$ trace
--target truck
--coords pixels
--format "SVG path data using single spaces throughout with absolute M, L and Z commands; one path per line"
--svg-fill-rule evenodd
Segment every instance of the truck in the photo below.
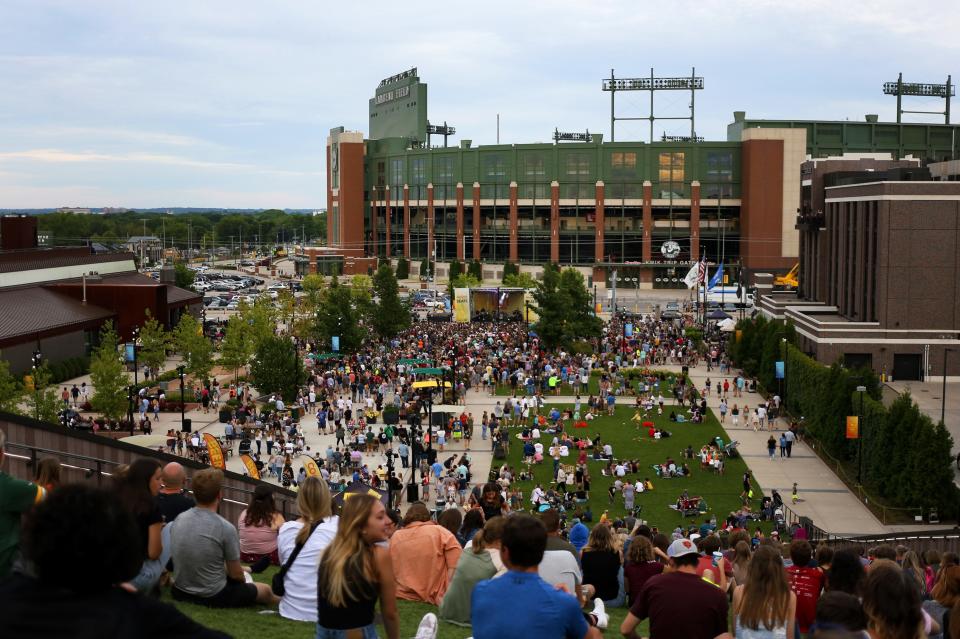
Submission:
M 738 297 L 738 287 L 734 286 L 717 286 L 707 291 L 707 302 L 731 303 L 743 306 L 753 306 L 754 302 L 754 297 L 753 293 L 747 291 L 746 287 L 740 287 L 740 293 Z
M 798 285 L 799 261 L 790 270 L 786 275 L 775 277 L 773 283 L 775 290 L 797 290 Z

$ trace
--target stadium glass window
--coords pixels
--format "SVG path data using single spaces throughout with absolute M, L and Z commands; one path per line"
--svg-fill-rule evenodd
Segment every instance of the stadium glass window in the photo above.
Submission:
M 613 152 L 611 155 L 611 168 L 615 170 L 634 170 L 636 167 L 637 154 L 634 152 Z
M 528 155 L 524 157 L 524 176 L 531 181 L 535 181 L 536 179 L 545 177 L 545 164 L 543 156 L 538 154 L 539 155 Z
M 578 178 L 590 176 L 590 157 L 585 153 L 570 153 L 566 159 L 566 176 L 572 178 Z
M 390 181 L 391 188 L 401 188 L 404 183 L 403 164 L 403 158 L 390 159 L 390 171 L 391 183 Z
M 659 180 L 661 183 L 672 182 L 683 182 L 685 177 L 684 168 L 685 154 L 682 152 L 665 152 L 659 154 Z

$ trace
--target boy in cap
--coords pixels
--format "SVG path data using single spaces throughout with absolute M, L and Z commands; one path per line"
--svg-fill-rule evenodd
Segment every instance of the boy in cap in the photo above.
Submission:
M 688 538 L 673 540 L 667 551 L 673 571 L 652 577 L 645 584 L 621 626 L 621 633 L 628 639 L 636 639 L 636 629 L 643 619 L 650 618 L 649 630 L 651 639 L 731 639 L 727 629 L 728 605 L 725 593 L 696 574 L 700 557 L 696 544 Z M 719 558 L 717 568 L 724 571 L 724 558 Z

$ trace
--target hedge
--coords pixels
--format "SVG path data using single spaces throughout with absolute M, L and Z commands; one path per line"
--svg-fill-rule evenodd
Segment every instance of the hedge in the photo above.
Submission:
M 862 444 L 862 486 L 867 493 L 878 497 L 890 506 L 928 509 L 935 506 L 941 516 L 956 519 L 960 505 L 960 491 L 954 483 L 952 439 L 944 427 L 921 412 L 908 393 L 901 394 L 888 409 L 882 404 L 879 379 L 871 368 L 847 369 L 838 362 L 826 367 L 805 354 L 795 346 L 795 332 L 792 324 L 760 318 L 753 320 L 743 320 L 737 324 L 737 337 L 729 349 L 733 361 L 749 376 L 756 377 L 763 387 L 772 390 L 780 387 L 775 375 L 775 362 L 783 360 L 785 364 L 785 390 L 783 399 L 788 413 L 803 418 L 806 432 L 820 443 L 823 451 L 849 466 L 855 476 Z M 861 396 L 855 389 L 861 385 L 867 388 L 863 395 L 861 432 L 862 442 L 846 438 L 846 416 L 861 414 Z
M 88 357 L 76 357 L 72 358 L 67 358 L 58 362 L 49 364 L 49 369 L 51 377 L 50 384 L 58 384 L 64 381 L 76 378 L 89 373 L 90 361 Z

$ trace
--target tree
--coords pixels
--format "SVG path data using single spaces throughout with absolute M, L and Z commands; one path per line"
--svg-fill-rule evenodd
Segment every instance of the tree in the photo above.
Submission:
M 432 262 L 428 259 L 424 259 L 420 265 L 419 272 L 419 276 L 424 279 L 432 276 L 434 272 L 434 266 Z
M 251 306 L 242 301 L 238 308 L 238 314 L 248 327 L 251 353 L 256 350 L 260 342 L 274 335 L 278 313 L 269 299 L 261 296 Z
M 513 273 L 504 277 L 502 282 L 504 286 L 528 289 L 534 289 L 537 285 L 536 279 L 528 273 L 524 272 L 522 273 Z
M 9 364 L 6 360 L 0 360 L 0 412 L 15 413 L 22 396 L 23 390 L 15 377 L 10 373 Z
M 352 353 L 358 350 L 366 336 L 366 329 L 363 323 L 350 287 L 339 284 L 338 279 L 334 277 L 324 295 L 324 301 L 316 316 L 315 333 L 319 342 L 324 345 L 323 348 L 332 348 L 332 337 L 336 336 L 340 337 L 340 351 L 348 353 Z
M 386 265 L 381 265 L 375 274 L 373 280 L 374 291 L 379 300 L 371 317 L 373 329 L 382 337 L 391 338 L 395 336 L 410 325 L 411 319 L 409 309 L 405 307 L 400 299 L 397 279 L 390 267 Z
M 210 342 L 203 334 L 199 323 L 190 313 L 185 313 L 181 318 L 174 332 L 174 342 L 178 353 L 183 357 L 186 371 L 198 381 L 204 381 L 208 378 L 213 366 L 212 351 L 212 346 Z
M 175 273 L 175 284 L 177 287 L 186 289 L 193 290 L 193 288 L 195 273 L 184 265 L 182 262 L 178 262 L 174 265 Z
M 138 361 L 151 368 L 155 374 L 159 374 L 165 361 L 170 340 L 170 336 L 159 322 L 151 316 L 150 310 L 146 308 L 145 313 L 147 318 L 140 330 L 140 345 L 138 349 Z
M 238 369 L 246 367 L 253 353 L 253 345 L 250 325 L 245 322 L 239 314 L 235 314 L 228 320 L 225 335 L 221 345 L 221 354 L 220 361 L 222 365 L 234 370 L 234 379 L 236 379 Z
M 350 291 L 353 302 L 353 306 L 356 310 L 359 318 L 366 319 L 371 319 L 374 313 L 375 307 L 373 300 L 373 281 L 372 277 L 368 275 L 359 274 L 353 276 L 351 279 Z
M 279 392 L 286 402 L 292 402 L 296 397 L 300 381 L 304 379 L 302 362 L 295 345 L 288 336 L 272 336 L 259 344 L 250 367 L 251 374 L 257 387 L 264 393 L 270 393 Z
M 315 313 L 320 303 L 323 291 L 326 286 L 324 278 L 317 274 L 308 274 L 302 279 L 301 283 L 304 294 L 303 298 L 304 310 L 309 314 Z
M 520 273 L 519 266 L 515 263 L 508 261 L 504 263 L 503 274 L 503 284 L 510 286 L 507 282 L 507 278 L 512 275 L 517 275 Z
M 481 282 L 483 281 L 483 273 L 482 264 L 479 260 L 475 259 L 469 264 L 468 273 L 474 277 Z
M 452 260 L 449 266 L 448 278 L 451 282 L 457 278 L 463 271 L 463 267 L 462 263 L 458 260 Z
M 539 319 L 535 328 L 543 343 L 551 348 L 560 347 L 571 348 L 575 342 L 599 336 L 602 330 L 602 321 L 593 314 L 591 294 L 587 289 L 582 275 L 572 267 L 561 271 L 557 265 L 548 263 L 544 266 L 543 279 L 537 285 L 533 293 L 534 303 Z
M 33 392 L 29 392 L 25 395 L 27 410 L 25 414 L 43 422 L 58 423 L 58 412 L 63 404 L 57 394 L 56 389 L 49 386 L 51 379 L 51 374 L 48 365 L 44 363 L 38 368 L 33 370 L 31 374 L 34 388 Z
M 409 278 L 410 264 L 408 260 L 404 257 L 400 257 L 397 262 L 396 273 L 396 279 L 401 280 Z
M 91 360 L 90 369 L 91 381 L 94 391 L 91 401 L 92 408 L 108 419 L 118 421 L 126 414 L 128 406 L 128 386 L 130 381 L 126 373 L 122 356 L 118 352 L 118 337 L 111 321 L 101 328 L 100 342 Z

